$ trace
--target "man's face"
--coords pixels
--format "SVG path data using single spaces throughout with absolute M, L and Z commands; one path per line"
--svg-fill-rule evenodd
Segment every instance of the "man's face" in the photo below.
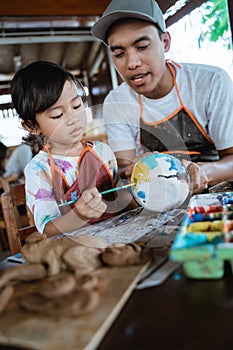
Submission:
M 125 81 L 133 90 L 150 98 L 156 98 L 164 83 L 166 68 L 164 53 L 168 51 L 170 47 L 170 36 L 167 32 L 162 34 L 160 39 L 158 30 L 154 25 L 144 21 L 136 20 L 130 20 L 126 22 L 119 23 L 112 27 L 108 37 L 108 44 L 109 44 L 115 66 L 119 73 Z

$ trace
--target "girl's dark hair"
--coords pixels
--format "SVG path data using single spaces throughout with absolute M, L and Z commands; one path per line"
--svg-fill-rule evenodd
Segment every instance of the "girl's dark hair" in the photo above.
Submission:
M 1 142 L 0 143 L 0 161 L 6 160 L 4 159 L 7 157 L 7 153 L 8 147 Z
M 86 100 L 86 96 L 84 88 L 77 78 L 67 70 L 60 66 L 52 62 L 42 61 L 37 61 L 19 70 L 14 76 L 11 85 L 11 92 L 13 104 L 19 116 L 25 123 L 25 125 L 32 129 L 37 125 L 36 120 L 36 114 L 43 112 L 53 105 L 59 98 L 63 90 L 65 82 L 68 80 L 75 83 L 78 89 L 79 95 L 85 104 Z M 33 135 L 29 135 L 28 139 L 29 143 L 33 143 L 34 139 Z M 42 138 L 42 144 L 43 142 L 43 136 Z M 38 139 L 37 142 L 41 142 Z
M 1 177 L 4 172 L 3 162 L 7 157 L 7 153 L 8 147 L 6 146 L 1 142 L 0 143 L 0 175 Z

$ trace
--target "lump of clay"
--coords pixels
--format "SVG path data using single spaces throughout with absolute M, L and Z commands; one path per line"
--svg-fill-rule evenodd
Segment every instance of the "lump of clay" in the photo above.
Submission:
M 20 306 L 25 310 L 32 312 L 36 312 L 44 314 L 48 316 L 55 317 L 74 317 L 86 315 L 92 312 L 96 309 L 99 304 L 99 292 L 94 290 L 92 291 L 81 289 L 68 294 L 67 295 L 54 298 L 46 298 L 41 295 L 34 293 L 27 295 L 27 298 L 23 298 L 20 302 Z
M 37 231 L 34 232 L 30 234 L 30 235 L 26 237 L 25 242 L 26 243 L 31 244 L 45 239 L 48 237 L 44 234 L 42 234 Z
M 103 253 L 101 255 L 102 261 L 106 264 L 112 266 L 124 266 L 137 264 L 141 264 L 147 261 L 151 258 L 151 252 L 150 250 L 145 248 L 143 249 L 142 247 L 135 243 L 130 243 L 130 244 L 111 246 L 113 247 L 107 247 Z
M 51 276 L 55 275 L 61 271 L 68 269 L 77 272 L 78 268 L 82 272 L 86 272 L 91 271 L 100 266 L 99 253 L 108 246 L 107 242 L 100 238 L 85 235 L 81 235 L 76 237 L 65 237 L 57 239 L 51 239 L 38 233 L 34 233 L 28 237 L 26 242 L 22 249 L 23 256 L 28 263 L 42 263 L 47 269 L 47 274 Z
M 6 308 L 10 299 L 11 299 L 14 293 L 14 289 L 13 286 L 9 285 L 6 285 L 5 287 L 0 290 L 0 313 L 1 315 Z
M 88 273 L 82 273 L 84 274 L 77 275 L 76 278 L 76 285 L 77 289 L 92 290 L 97 288 L 99 283 L 98 277 L 92 274 Z
M 46 238 L 48 239 L 37 240 L 33 243 L 26 243 L 22 249 L 22 253 L 26 261 L 30 263 L 40 263 L 46 266 L 48 275 L 50 276 L 55 275 L 64 269 L 63 263 L 61 257 L 64 251 L 70 247 L 76 245 L 73 241 L 66 237 L 59 239 L 52 239 Z
M 65 271 L 58 274 L 54 276 L 51 276 L 41 282 L 38 289 L 38 294 L 39 294 L 46 298 L 53 298 L 62 296 L 66 295 L 75 290 L 76 286 L 76 281 L 74 276 L 70 273 Z
M 63 260 L 70 270 L 71 270 L 78 273 L 83 272 L 89 272 L 94 270 L 100 266 L 101 266 L 101 262 L 99 257 L 100 253 L 101 252 L 97 249 L 93 248 L 84 246 L 74 246 L 66 250 L 62 256 Z

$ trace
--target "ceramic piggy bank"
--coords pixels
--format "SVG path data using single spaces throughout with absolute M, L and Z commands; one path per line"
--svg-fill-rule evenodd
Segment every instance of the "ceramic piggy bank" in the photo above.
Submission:
M 182 164 L 180 160 L 171 155 L 160 153 L 153 153 L 142 158 L 135 164 L 131 178 L 131 182 L 134 183 L 134 195 L 137 202 L 145 208 L 157 212 L 163 212 L 171 210 L 180 206 L 185 201 L 189 194 L 189 177 L 185 167 Z

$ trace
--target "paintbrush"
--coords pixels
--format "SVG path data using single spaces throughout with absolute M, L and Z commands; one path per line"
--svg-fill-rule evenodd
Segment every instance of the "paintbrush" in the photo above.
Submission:
M 105 191 L 101 192 L 101 195 L 103 195 L 117 191 L 131 187 L 135 185 L 137 183 L 132 183 L 118 187 L 113 188 Z M 58 205 L 60 207 L 73 204 L 74 203 L 78 200 L 79 197 L 76 197 L 76 198 L 70 201 L 64 202 Z

